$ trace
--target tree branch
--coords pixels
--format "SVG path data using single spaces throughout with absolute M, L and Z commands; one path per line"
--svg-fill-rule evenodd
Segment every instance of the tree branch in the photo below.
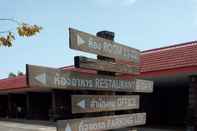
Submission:
M 0 18 L 0 21 L 9 21 L 14 23 L 18 25 L 20 25 L 22 24 L 18 21 L 14 19 L 10 18 Z M 14 32 L 10 31 L 14 29 L 9 29 L 11 30 L 0 31 L 0 34 L 3 34 L 11 32 L 13 33 Z
M 8 33 L 12 31 L 8 30 L 6 31 L 0 31 L 0 34 Z
M 22 24 L 18 21 L 14 19 L 10 18 L 0 18 L 0 21 L 10 21 L 16 23 L 18 25 Z

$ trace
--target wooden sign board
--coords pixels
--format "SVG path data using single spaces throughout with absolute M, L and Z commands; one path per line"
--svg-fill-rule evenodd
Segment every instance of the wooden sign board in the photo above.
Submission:
M 109 116 L 100 117 L 90 118 L 77 119 L 67 120 L 62 120 L 58 121 L 58 128 L 57 126 L 58 131 L 99 131 L 104 130 L 117 129 L 122 128 L 135 126 L 140 125 L 144 125 L 146 122 L 146 113 L 136 113 L 134 114 L 119 115 Z
M 79 31 L 75 29 L 70 28 L 69 31 L 69 37 L 70 41 L 69 44 L 71 49 L 74 49 L 90 53 L 93 53 L 99 55 L 104 56 L 121 60 L 131 61 L 135 63 L 139 63 L 140 53 L 140 51 L 136 49 L 119 44 L 109 40 L 98 37 L 95 36 L 84 32 Z
M 97 75 L 86 75 L 82 73 L 68 71 L 64 71 L 60 69 L 56 69 L 52 68 L 44 67 L 39 66 L 27 65 L 27 84 L 31 87 L 39 87 L 56 88 L 60 89 L 81 90 L 85 90 L 114 91 L 138 92 L 145 92 L 149 93 L 153 91 L 153 83 L 152 81 L 133 79 L 135 80 L 126 80 L 124 79 L 107 76 Z M 142 82 L 144 83 L 142 85 L 141 81 Z
M 132 74 L 138 75 L 140 71 L 140 70 L 139 66 L 135 66 L 126 64 L 122 64 L 111 62 L 104 61 L 98 60 L 93 59 L 81 56 L 76 56 L 74 59 L 75 67 L 78 68 L 90 69 L 93 70 L 106 71 L 119 73 Z
M 122 96 L 118 95 L 114 96 L 108 95 L 73 95 L 72 98 L 72 112 L 73 114 L 78 113 L 96 112 L 109 111 L 124 110 L 139 109 L 139 96 L 137 95 L 126 95 Z

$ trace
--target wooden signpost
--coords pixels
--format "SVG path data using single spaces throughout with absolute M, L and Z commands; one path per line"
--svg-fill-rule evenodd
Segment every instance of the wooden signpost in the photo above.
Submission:
M 98 60 L 93 59 L 82 56 L 76 56 L 74 59 L 74 63 L 76 68 L 82 68 L 86 69 L 95 70 L 105 71 L 121 73 L 130 74 L 138 75 L 140 71 L 139 66 L 135 66 L 126 64 L 122 64 L 111 62 L 109 62 Z
M 96 112 L 108 111 L 125 110 L 138 109 L 139 107 L 139 96 L 135 95 L 125 95 L 121 96 L 117 95 L 111 96 L 113 95 L 73 95 L 72 98 L 72 112 L 73 114 L 78 113 Z
M 113 32 L 109 33 L 104 32 L 104 37 L 102 38 L 70 28 L 69 31 L 70 48 L 96 54 L 98 55 L 97 60 L 79 56 L 75 58 L 75 67 L 88 69 L 97 71 L 98 73 L 94 75 L 92 74 L 69 71 L 65 71 L 61 69 L 30 65 L 27 65 L 27 78 L 27 85 L 32 88 L 41 88 L 50 90 L 53 89 L 62 89 L 64 94 L 68 97 L 64 97 L 64 105 L 65 103 L 65 98 L 68 98 L 66 108 L 61 102 L 61 109 L 65 108 L 69 117 L 65 117 L 69 120 L 59 120 L 57 127 L 58 131 L 95 131 L 108 130 L 129 127 L 146 124 L 146 113 L 134 113 L 130 114 L 132 109 L 139 109 L 140 103 L 138 95 L 130 95 L 125 93 L 137 92 L 135 93 L 149 93 L 153 92 L 153 83 L 152 81 L 137 79 L 124 79 L 116 76 L 115 73 L 123 73 L 127 74 L 138 75 L 140 71 L 138 66 L 117 63 L 117 60 L 129 61 L 136 65 L 140 63 L 140 51 L 136 49 L 132 48 L 113 42 Z M 53 100 L 52 103 L 53 107 L 52 114 L 56 115 L 56 95 L 54 92 L 52 96 Z M 89 117 L 91 118 L 71 119 L 73 115 L 78 116 L 85 114 L 83 117 Z M 122 93 L 121 95 L 117 95 L 118 91 Z M 105 38 L 110 38 L 111 40 L 103 39 Z M 69 92 L 68 90 L 74 90 L 73 92 Z M 103 35 L 101 31 L 99 36 Z M 99 94 L 103 91 L 102 95 Z M 97 113 L 96 117 L 93 116 Z M 121 111 L 122 113 L 118 112 L 116 111 Z M 98 115 L 103 115 L 99 117 Z
M 126 80 L 124 79 L 107 76 L 99 75 L 85 75 L 81 73 L 68 71 L 63 71 L 59 69 L 44 67 L 39 66 L 27 65 L 27 84 L 31 87 L 43 87 L 59 89 L 78 90 L 90 90 L 109 91 L 138 92 L 145 92 L 149 93 L 153 91 L 153 82 L 151 81 L 135 79 L 133 80 Z
M 80 119 L 64 120 L 58 121 L 58 131 L 97 131 L 115 129 L 126 127 L 141 125 L 145 124 L 146 122 L 146 113 L 136 113 L 134 114 L 119 115 L 109 116 L 100 117 L 90 118 L 84 118 Z
M 136 49 L 119 44 L 109 40 L 98 37 L 95 36 L 75 29 L 70 28 L 69 31 L 69 36 L 70 44 L 69 44 L 71 49 L 74 49 L 87 52 L 92 53 L 99 55 L 108 57 L 122 60 L 131 61 L 135 63 L 139 63 L 140 51 Z

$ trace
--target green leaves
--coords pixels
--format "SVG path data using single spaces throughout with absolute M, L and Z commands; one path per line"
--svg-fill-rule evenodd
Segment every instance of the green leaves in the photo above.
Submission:
M 12 78 L 18 76 L 23 76 L 25 74 L 23 72 L 19 71 L 18 70 L 17 74 L 16 74 L 12 72 L 11 71 L 8 75 L 8 78 Z

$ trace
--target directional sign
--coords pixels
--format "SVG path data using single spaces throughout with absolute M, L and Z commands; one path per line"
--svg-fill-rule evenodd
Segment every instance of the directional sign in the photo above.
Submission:
M 95 112 L 110 111 L 123 110 L 138 109 L 139 107 L 139 96 L 135 95 L 126 95 L 122 96 L 116 95 L 117 96 L 103 95 L 73 95 L 72 98 L 72 113 L 78 113 Z
M 134 114 L 119 115 L 109 116 L 100 117 L 90 118 L 78 119 L 66 120 L 62 120 L 58 121 L 58 128 L 57 126 L 58 131 L 99 131 L 104 130 L 117 129 L 126 127 L 130 127 L 140 125 L 144 125 L 146 122 L 146 113 L 136 113 Z
M 52 68 L 37 66 L 27 65 L 27 84 L 31 87 L 41 87 L 56 88 L 60 89 L 81 90 L 97 90 L 102 91 L 100 90 L 107 91 L 116 91 L 137 92 L 152 92 L 153 90 L 153 83 L 152 81 L 133 79 L 135 80 L 127 80 L 119 78 L 100 75 L 86 75 L 82 73 L 75 72 L 69 71 L 64 71 L 60 69 L 56 69 Z
M 90 69 L 94 70 L 107 71 L 120 73 L 133 74 L 137 74 L 135 75 L 139 74 L 140 70 L 139 66 L 124 64 L 117 63 L 104 61 L 98 60 L 93 59 L 81 56 L 76 56 L 74 60 L 75 64 L 75 67 L 78 68 Z
M 112 41 L 108 40 L 83 32 L 79 31 L 75 29 L 70 28 L 69 30 L 70 44 L 69 44 L 71 49 L 74 49 L 82 51 L 96 54 L 112 58 L 129 61 L 132 61 L 136 63 L 139 63 L 140 51 L 136 49 L 119 44 Z

